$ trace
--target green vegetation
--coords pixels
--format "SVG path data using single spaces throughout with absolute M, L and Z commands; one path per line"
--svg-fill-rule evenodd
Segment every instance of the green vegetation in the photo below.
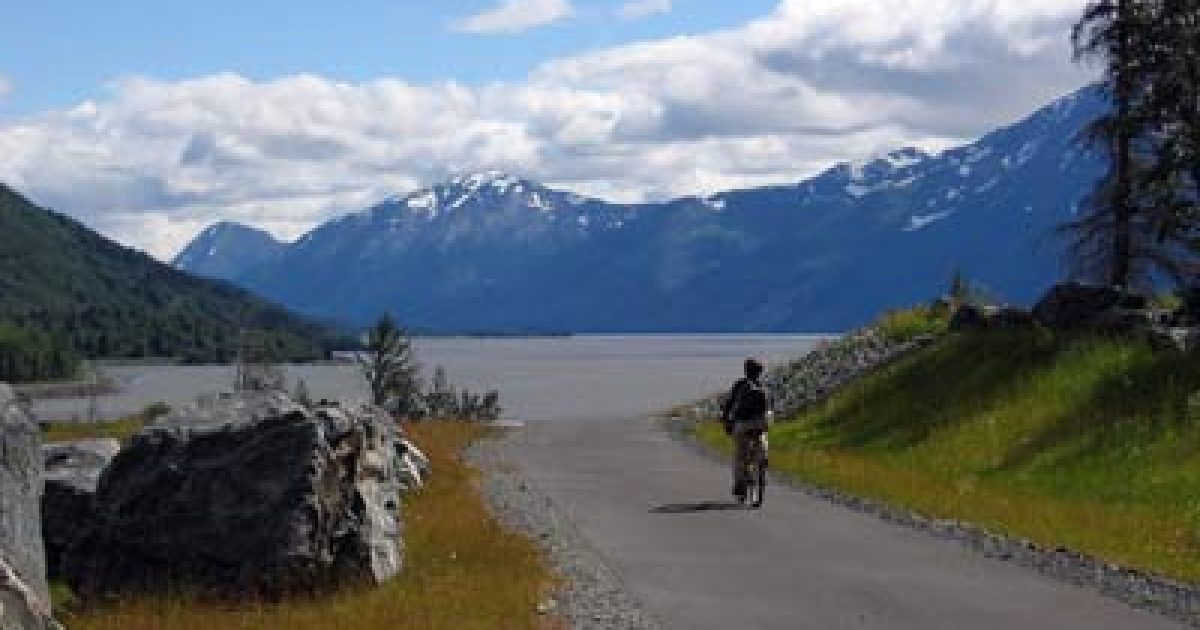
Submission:
M 771 430 L 771 466 L 814 483 L 912 509 L 929 516 L 970 521 L 996 531 L 1031 539 L 1051 547 L 1066 546 L 1126 565 L 1192 581 L 1200 580 L 1200 365 L 1200 355 L 1158 351 L 1138 342 L 1026 332 L 956 333 L 853 384 L 826 402 Z M 720 427 L 705 423 L 698 430 L 708 443 L 728 446 Z
M 171 407 L 159 401 L 147 406 L 139 413 L 113 421 L 91 423 L 73 422 L 51 423 L 45 425 L 43 439 L 48 443 L 101 438 L 112 438 L 123 442 L 143 427 L 169 412 Z
M 56 588 L 57 617 L 73 630 L 181 630 L 218 628 L 241 629 L 275 628 L 306 629 L 444 628 L 449 629 L 554 628 L 552 621 L 536 614 L 537 602 L 554 581 L 532 541 L 506 529 L 488 510 L 475 485 L 476 472 L 463 463 L 460 452 L 471 442 L 487 434 L 487 428 L 475 423 L 444 422 L 411 425 L 408 432 L 430 457 L 434 471 L 427 488 L 406 498 L 405 513 L 406 567 L 400 576 L 377 589 L 359 590 L 274 603 L 205 603 L 189 597 L 141 598 L 106 604 L 94 609 L 81 609 L 61 587 Z
M 889 311 L 882 316 L 875 326 L 887 339 L 894 341 L 907 341 L 919 336 L 940 334 L 947 331 L 950 318 L 949 309 L 941 306 L 918 306 L 912 308 Z
M 46 354 L 46 348 L 57 347 L 91 358 L 173 357 L 190 362 L 225 362 L 233 359 L 240 330 L 261 330 L 273 349 L 285 360 L 321 359 L 331 347 L 341 343 L 328 328 L 305 320 L 275 305 L 225 283 L 196 278 L 158 262 L 144 254 L 120 246 L 64 216 L 37 207 L 0 184 L 0 325 L 0 365 L 15 364 L 22 366 L 19 380 L 58 378 L 71 370 L 27 357 Z M 4 339 L 18 338 L 21 342 L 4 345 Z M 38 366 L 29 376 L 27 367 Z
M 79 358 L 60 337 L 33 330 L 22 329 L 0 322 L 0 381 L 9 382 L 24 382 L 40 380 L 55 380 L 68 378 L 76 374 L 79 368 Z

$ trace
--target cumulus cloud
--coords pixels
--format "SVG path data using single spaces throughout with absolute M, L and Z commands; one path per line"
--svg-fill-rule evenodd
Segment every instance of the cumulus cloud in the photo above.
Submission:
M 518 33 L 534 28 L 554 23 L 571 17 L 575 12 L 570 0 L 502 0 L 501 4 L 493 9 L 464 18 L 454 24 L 454 29 L 461 32 L 476 33 Z
M 617 11 L 619 16 L 626 19 L 634 19 L 641 18 L 657 14 L 669 14 L 672 9 L 672 0 L 630 0 L 620 6 Z
M 349 84 L 318 76 L 293 76 L 258 83 L 231 73 L 173 82 L 134 77 L 114 82 L 104 98 L 0 126 L 0 178 L 44 203 L 75 215 L 110 235 L 164 258 L 174 253 L 202 226 L 220 219 L 242 221 L 291 239 L 323 220 L 464 171 L 500 169 L 562 187 L 615 200 L 655 199 L 746 186 L 797 181 L 839 161 L 861 159 L 910 144 L 935 150 L 964 141 L 1006 123 L 1089 81 L 1091 71 L 1071 65 L 1067 42 L 1068 28 L 1086 0 L 845 0 L 837 2 L 785 1 L 768 17 L 726 31 L 635 44 L 547 62 L 522 81 L 471 87 L 451 82 L 423 85 L 392 78 Z

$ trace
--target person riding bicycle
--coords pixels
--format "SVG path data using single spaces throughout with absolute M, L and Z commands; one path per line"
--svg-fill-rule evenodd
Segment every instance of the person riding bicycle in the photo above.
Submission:
M 745 376 L 734 383 L 722 406 L 721 419 L 727 434 L 733 437 L 735 448 L 733 463 L 733 495 L 740 500 L 745 498 L 747 487 L 747 466 L 749 458 L 756 447 L 761 448 L 762 466 L 766 467 L 767 443 L 766 433 L 772 410 L 772 404 L 765 385 L 762 381 L 764 365 L 756 359 L 748 358 L 744 363 Z

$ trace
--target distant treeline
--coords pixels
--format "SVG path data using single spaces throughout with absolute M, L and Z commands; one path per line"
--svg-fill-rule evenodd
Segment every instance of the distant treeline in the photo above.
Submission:
M 75 375 L 79 368 L 79 356 L 61 338 L 38 331 L 22 329 L 0 322 L 0 382 L 21 382 L 64 379 Z

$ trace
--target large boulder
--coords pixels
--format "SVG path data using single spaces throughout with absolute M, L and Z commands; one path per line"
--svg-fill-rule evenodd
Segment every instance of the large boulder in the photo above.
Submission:
M 1076 283 L 1067 283 L 1055 286 L 1036 304 L 1033 310 L 1034 317 L 1041 325 L 1057 330 L 1076 330 L 1089 328 L 1108 313 L 1115 310 L 1127 311 L 1136 310 L 1144 310 L 1147 306 L 1146 297 L 1111 287 Z
M 120 443 L 114 439 L 91 439 L 42 445 L 42 452 L 45 469 L 45 482 L 42 500 L 42 527 L 46 553 L 47 573 L 52 578 L 61 577 L 64 559 L 71 545 L 93 521 L 93 499 L 102 472 L 120 449 Z
M 400 498 L 407 481 L 403 471 L 409 463 L 399 430 L 385 412 L 373 407 L 323 405 L 311 410 L 296 404 L 283 393 L 251 393 L 210 399 L 174 413 L 135 435 L 103 472 L 95 495 L 95 521 L 73 546 L 64 568 L 70 582 L 82 596 L 183 586 L 221 593 L 268 597 L 353 582 L 380 583 L 399 572 L 402 561 Z
M 0 382 L 0 628 L 6 630 L 54 627 L 50 611 L 41 528 L 40 505 L 43 467 L 40 449 L 40 434 L 37 426 L 22 409 L 10 387 Z

